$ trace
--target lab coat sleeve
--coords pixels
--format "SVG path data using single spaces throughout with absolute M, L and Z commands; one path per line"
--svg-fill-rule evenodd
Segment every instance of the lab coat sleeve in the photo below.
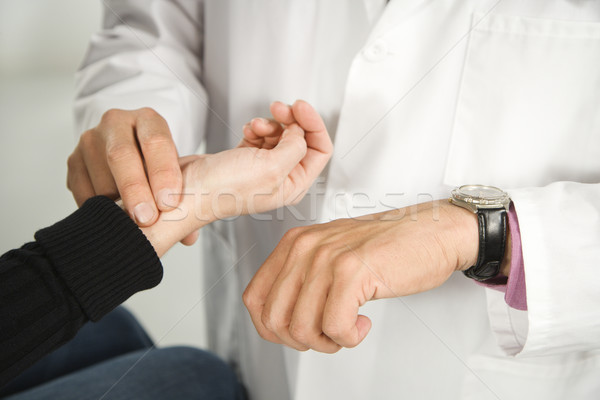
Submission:
M 509 355 L 544 355 L 600 349 L 600 185 L 569 182 L 556 182 L 544 187 L 517 189 L 510 192 L 519 220 L 526 281 L 528 311 L 518 311 L 507 306 L 497 294 L 487 292 L 491 324 L 501 346 Z M 525 316 L 525 324 L 518 323 Z
M 208 106 L 207 94 L 201 83 L 202 25 L 202 5 L 201 1 L 149 0 L 103 0 L 104 12 L 103 29 L 92 37 L 88 50 L 82 65 L 76 76 L 75 125 L 77 135 L 97 125 L 103 113 L 112 108 L 131 109 L 150 107 L 154 109 L 167 120 L 180 155 L 194 153 L 203 138 Z

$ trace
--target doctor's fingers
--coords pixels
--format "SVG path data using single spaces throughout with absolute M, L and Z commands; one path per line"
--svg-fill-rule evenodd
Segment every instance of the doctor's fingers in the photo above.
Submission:
M 74 156 L 78 153 L 82 160 L 94 191 L 95 195 L 104 195 L 114 200 L 119 198 L 118 189 L 107 162 L 105 146 L 103 142 L 102 135 L 94 129 L 84 132 L 80 137 L 79 143 L 73 154 Z M 69 169 L 75 168 L 76 162 L 71 162 L 71 158 L 68 163 Z M 80 191 L 80 186 L 75 188 Z
M 308 346 L 294 339 L 291 333 L 290 324 L 296 304 L 304 279 L 305 271 L 305 266 L 312 260 L 312 251 L 302 254 L 298 254 L 292 249 L 288 255 L 286 261 L 277 278 L 273 284 L 265 302 L 261 317 L 261 321 L 268 331 L 276 335 L 282 343 L 297 350 L 302 351 L 309 350 Z
M 365 293 L 364 280 L 362 277 L 364 269 L 360 272 L 359 265 L 360 261 L 357 261 L 354 268 L 346 268 L 337 263 L 334 279 L 330 289 L 324 310 L 323 317 L 323 333 L 340 346 L 351 348 L 357 346 L 367 335 L 371 327 L 371 322 L 369 318 L 359 314 L 359 309 L 365 301 L 364 298 L 371 298 L 372 294 Z M 346 264 L 350 258 L 344 257 L 344 264 Z
M 295 238 L 303 232 L 304 228 L 299 228 L 290 229 L 284 236 L 276 247 L 256 273 L 248 285 L 242 296 L 243 301 L 260 336 L 266 340 L 276 343 L 281 343 L 278 337 L 267 329 L 262 322 L 262 316 L 265 303 L 273 285 L 285 263 Z
M 96 194 L 88 173 L 79 148 L 76 148 L 67 161 L 68 166 L 67 179 L 67 188 L 71 191 L 78 206 L 79 207 L 88 199 Z
M 265 303 L 261 320 L 268 330 L 276 334 L 283 343 L 291 347 L 301 350 L 311 348 L 330 353 L 338 350 L 338 346 L 323 336 L 321 326 L 322 312 L 326 302 L 328 289 L 332 282 L 332 276 L 329 266 L 329 262 L 336 252 L 336 245 L 324 244 L 324 233 L 318 226 L 300 228 L 281 241 L 291 241 L 285 263 L 278 276 L 272 286 Z
M 163 211 L 171 209 L 179 204 L 182 190 L 182 174 L 179 164 L 177 150 L 167 123 L 161 115 L 149 108 L 144 108 L 136 111 L 136 133 L 146 167 L 148 177 L 154 198 L 159 209 Z
M 324 334 L 322 325 L 324 310 L 331 284 L 331 278 L 327 270 L 321 273 L 309 274 L 306 279 L 298 296 L 289 326 L 289 332 L 292 338 L 298 342 L 314 350 L 325 353 L 334 353 L 340 350 L 341 346 L 336 343 Z
M 102 162 L 96 165 L 86 160 L 86 164 L 95 187 L 95 176 L 109 177 L 115 181 L 118 192 L 123 201 L 124 207 L 131 215 L 139 226 L 148 226 L 154 223 L 159 215 L 146 174 L 144 163 L 135 134 L 135 117 L 130 111 L 110 110 L 104 114 L 101 122 L 93 132 L 96 139 L 102 142 L 93 146 L 85 146 L 84 159 L 88 154 L 96 156 L 100 148 L 104 150 L 104 156 Z M 104 171 L 107 166 L 109 171 Z

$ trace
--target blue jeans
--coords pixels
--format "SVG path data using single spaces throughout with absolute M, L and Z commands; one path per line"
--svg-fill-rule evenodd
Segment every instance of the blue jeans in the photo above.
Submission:
M 151 340 L 141 326 L 129 312 L 120 307 L 96 323 L 87 323 L 73 340 L 39 361 L 0 391 L 0 395 L 9 400 L 76 399 L 104 400 L 139 399 L 245 399 L 244 391 L 231 368 L 216 356 L 201 350 L 189 347 L 154 348 Z

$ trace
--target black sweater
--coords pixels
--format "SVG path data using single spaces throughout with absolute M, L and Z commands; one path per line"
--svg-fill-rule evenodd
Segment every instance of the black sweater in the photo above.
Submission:
M 0 258 L 0 387 L 45 355 L 72 339 L 87 320 L 97 321 L 136 292 L 156 286 L 162 279 L 162 266 L 151 244 L 132 220 L 110 199 L 99 196 L 88 200 L 81 208 L 65 219 L 34 234 L 36 241 L 26 244 L 19 249 L 9 251 Z

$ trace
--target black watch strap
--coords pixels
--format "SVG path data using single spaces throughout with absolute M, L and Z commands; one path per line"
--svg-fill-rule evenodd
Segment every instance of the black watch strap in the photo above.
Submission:
M 501 263 L 504 255 L 506 242 L 507 216 L 506 210 L 503 207 L 494 209 L 478 209 L 479 239 L 479 250 L 477 264 L 462 272 L 468 277 L 481 282 L 494 277 L 499 274 Z

